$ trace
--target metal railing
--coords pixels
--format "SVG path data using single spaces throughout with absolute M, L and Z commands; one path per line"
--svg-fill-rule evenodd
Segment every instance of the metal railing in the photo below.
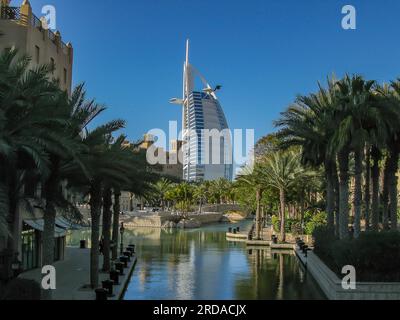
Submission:
M 20 8 L 18 7 L 12 7 L 4 6 L 0 8 L 0 19 L 7 20 L 19 20 L 21 16 L 20 13 Z
M 37 28 L 41 30 L 42 26 L 42 22 L 41 21 L 37 16 L 33 15 L 32 14 L 32 19 L 31 23 L 32 27 Z
M 49 29 L 48 30 L 48 35 L 49 39 L 53 41 L 54 43 L 56 39 L 56 36 L 54 32 Z

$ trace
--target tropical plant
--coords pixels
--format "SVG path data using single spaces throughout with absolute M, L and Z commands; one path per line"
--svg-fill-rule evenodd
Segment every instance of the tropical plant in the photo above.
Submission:
M 188 183 L 184 182 L 176 185 L 167 192 L 166 198 L 174 202 L 175 208 L 179 211 L 182 216 L 186 218 L 190 210 L 193 203 L 195 189 L 194 186 Z
M 4 233 L 5 218 L 7 219 L 8 231 L 8 246 L 15 254 L 17 251 L 15 239 L 19 238 L 19 212 L 17 208 L 22 199 L 25 195 L 22 191 L 27 176 L 47 178 L 50 173 L 50 166 L 49 151 L 61 149 L 56 141 L 63 141 L 59 128 L 68 124 L 65 114 L 66 109 L 62 107 L 64 94 L 59 90 L 57 83 L 49 80 L 50 67 L 45 65 L 29 69 L 30 59 L 26 56 L 18 56 L 18 51 L 13 49 L 4 51 L 0 56 L 0 168 L 0 187 L 2 194 L 0 205 L 0 224 Z
M 285 151 L 287 152 L 278 151 L 265 158 L 263 162 L 263 166 L 267 180 L 267 183 L 272 187 L 279 191 L 280 207 L 280 218 L 281 224 L 280 237 L 282 242 L 286 241 L 285 221 L 286 215 L 286 196 L 289 188 L 293 186 L 297 179 L 303 177 L 305 173 L 300 163 L 300 153 L 293 151 Z
M 255 235 L 255 239 L 260 239 L 261 237 L 262 222 L 261 211 L 261 202 L 263 193 L 266 188 L 268 184 L 266 178 L 264 167 L 259 163 L 257 163 L 252 166 L 248 165 L 248 166 L 243 167 L 236 180 L 236 188 L 244 187 L 254 194 L 255 194 L 256 212 Z

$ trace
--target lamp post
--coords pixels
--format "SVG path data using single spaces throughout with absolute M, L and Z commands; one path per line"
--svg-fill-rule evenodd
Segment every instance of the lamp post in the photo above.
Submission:
M 124 226 L 123 222 L 121 222 L 120 229 L 120 234 L 121 238 L 120 245 L 120 253 L 122 256 L 123 252 L 123 237 L 125 229 Z

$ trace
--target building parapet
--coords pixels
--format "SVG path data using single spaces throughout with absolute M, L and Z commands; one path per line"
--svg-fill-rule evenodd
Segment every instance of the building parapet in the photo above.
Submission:
M 59 31 L 54 32 L 50 29 L 46 29 L 43 24 L 43 21 L 34 14 L 33 14 L 31 6 L 29 1 L 25 1 L 20 7 L 0 6 L 0 20 L 9 20 L 14 22 L 22 26 L 30 27 L 40 32 L 56 45 L 57 47 L 61 49 L 64 54 L 68 55 L 72 58 L 73 49 L 71 43 L 67 44 L 61 40 L 61 35 Z

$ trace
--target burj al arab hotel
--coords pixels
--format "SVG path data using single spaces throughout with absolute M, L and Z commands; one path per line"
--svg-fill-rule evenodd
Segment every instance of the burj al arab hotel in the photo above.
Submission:
M 182 136 L 183 144 L 182 148 L 183 166 L 183 179 L 190 182 L 194 181 L 215 180 L 221 178 L 232 180 L 233 169 L 232 158 L 232 139 L 224 113 L 215 92 L 221 88 L 218 85 L 214 90 L 197 69 L 189 63 L 189 39 L 186 44 L 186 59 L 184 64 L 183 87 L 183 99 L 174 98 L 170 100 L 171 103 L 181 105 L 183 110 L 182 113 Z M 196 81 L 200 82 L 203 88 L 197 89 L 195 88 Z

